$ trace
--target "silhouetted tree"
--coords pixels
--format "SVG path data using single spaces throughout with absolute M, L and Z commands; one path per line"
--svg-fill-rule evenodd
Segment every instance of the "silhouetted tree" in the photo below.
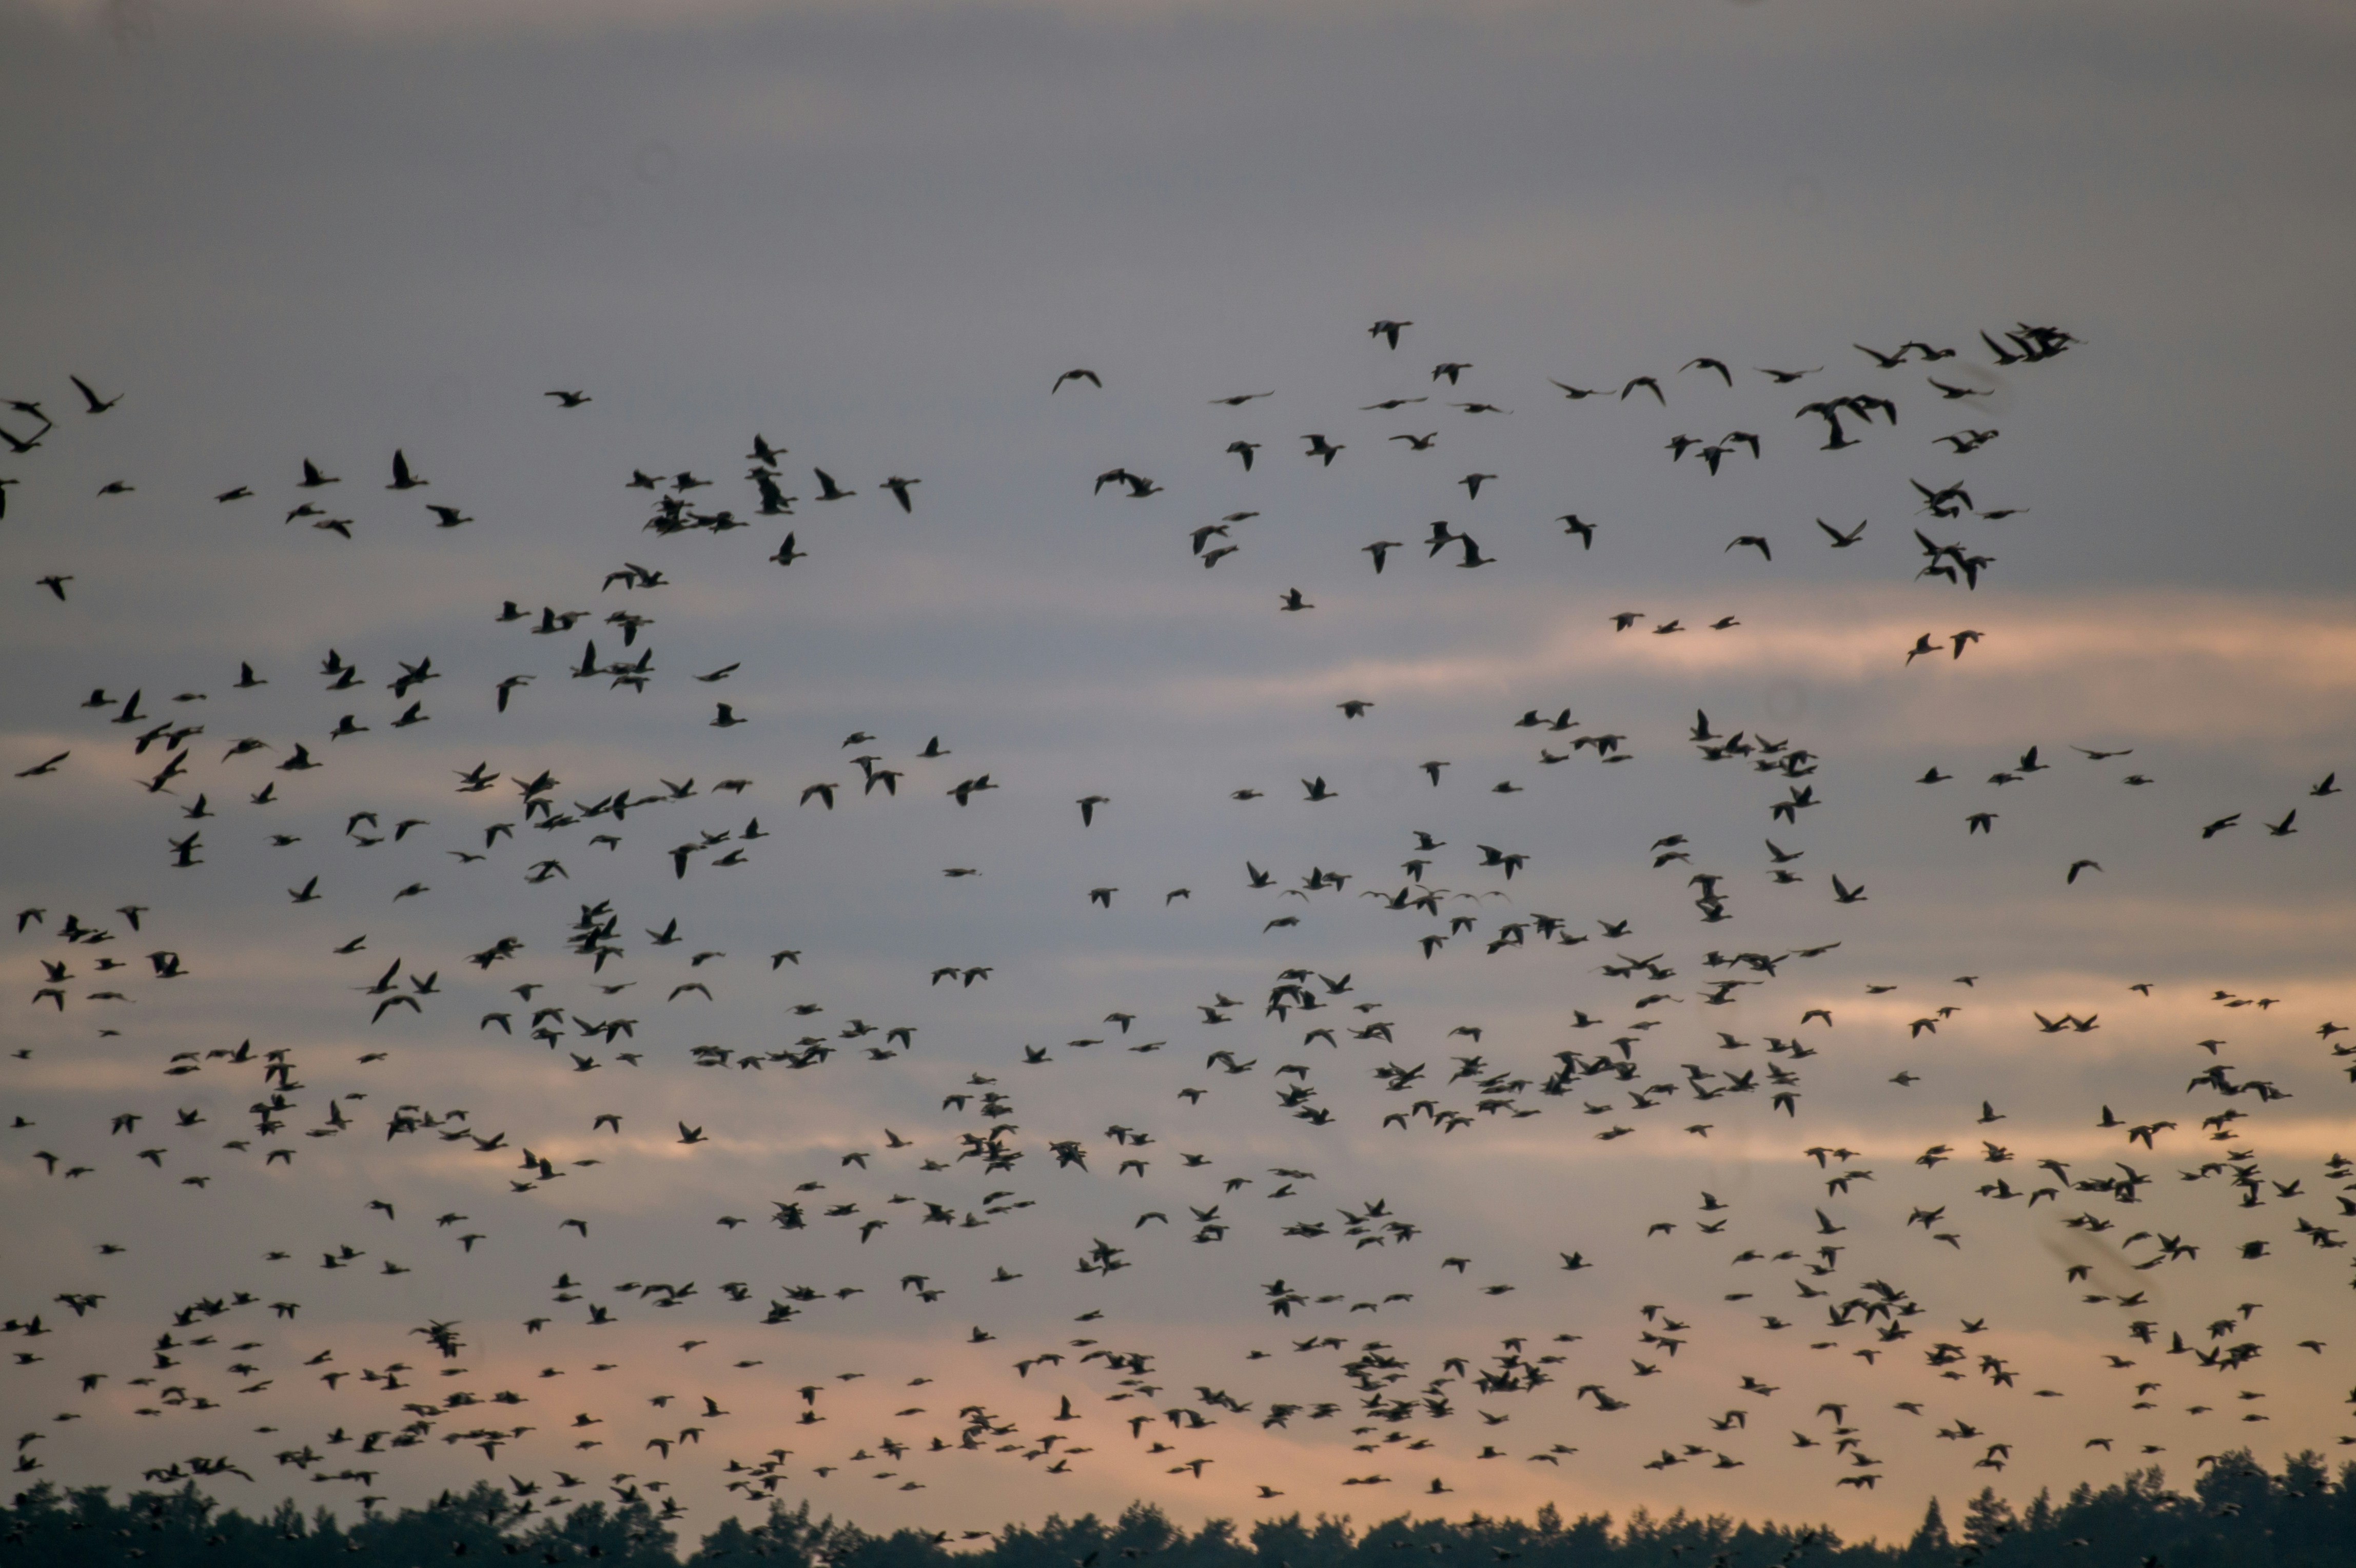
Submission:
M 1619 1529 L 1607 1514 L 1565 1521 L 1550 1504 L 1528 1520 L 1472 1515 L 1459 1521 L 1399 1515 L 1355 1531 L 1348 1518 L 1282 1516 L 1244 1529 L 1220 1519 L 1189 1532 L 1151 1503 L 1133 1503 L 1109 1524 L 1093 1515 L 1004 1527 L 988 1547 L 953 1552 L 946 1536 L 906 1529 L 878 1536 L 773 1498 L 765 1518 L 721 1520 L 684 1561 L 691 1568 L 776 1563 L 776 1568 L 1965 1568 L 1980 1563 L 2035 1568 L 2346 1568 L 2356 1562 L 2356 1464 L 2332 1472 L 2319 1454 L 2290 1455 L 2277 1475 L 2239 1450 L 2203 1460 L 2190 1494 L 2170 1490 L 2158 1467 L 2137 1470 L 2103 1489 L 2082 1485 L 2058 1504 L 2043 1490 L 2019 1513 L 1990 1486 L 1966 1504 L 1960 1541 L 1952 1538 L 1936 1498 L 1903 1544 L 1847 1544 L 1828 1529 L 1740 1522 L 1725 1516 L 1633 1512 Z M 63 1491 L 46 1482 L 17 1494 L 0 1516 L 0 1568 L 430 1568 L 468 1559 L 523 1568 L 679 1568 L 676 1503 L 627 1487 L 558 1514 L 487 1484 L 391 1514 L 369 1511 L 347 1528 L 323 1507 L 308 1517 L 290 1499 L 261 1518 L 221 1509 L 177 1474 L 178 1490 L 137 1492 L 118 1504 L 101 1487 Z

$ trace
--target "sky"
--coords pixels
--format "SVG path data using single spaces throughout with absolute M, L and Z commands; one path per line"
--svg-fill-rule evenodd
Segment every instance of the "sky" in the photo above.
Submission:
M 2348 777 L 2356 667 L 2338 390 L 2356 329 L 2341 275 L 2356 210 L 2356 25 L 2332 6 L 1376 4 L 379 5 L 61 1 L 0 7 L 0 427 L 29 449 L 0 457 L 0 869 L 10 983 L 0 1084 L 0 1301 L 32 1478 L 124 1487 L 225 1456 L 224 1502 L 407 1503 L 482 1475 L 561 1498 L 675 1498 L 689 1529 L 799 1498 L 865 1525 L 959 1531 L 1152 1499 L 1181 1518 L 1697 1509 L 1902 1533 L 1926 1503 L 2348 1444 L 2351 1110 Z M 2067 333 L 2065 353 L 1998 355 L 2029 325 Z

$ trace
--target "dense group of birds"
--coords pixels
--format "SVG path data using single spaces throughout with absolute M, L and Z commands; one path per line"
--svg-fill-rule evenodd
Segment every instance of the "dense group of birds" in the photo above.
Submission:
M 2253 1077 L 2209 1037 L 2128 1108 L 2068 1106 L 2103 1152 L 2017 1147 L 1962 1060 L 1941 1065 L 1954 1130 L 1894 1169 L 1809 1128 L 1816 1083 L 1858 1067 L 1833 995 L 1894 989 L 1838 968 L 1873 890 L 1832 866 L 1816 748 L 1681 712 L 1642 767 L 1713 766 L 1756 783 L 1763 859 L 1669 832 L 1642 849 L 1650 871 L 1684 881 L 1694 914 L 1680 929 L 1524 900 L 1558 829 L 1534 807 L 1520 839 L 1472 843 L 1419 825 L 1465 794 L 1537 791 L 1427 757 L 1410 796 L 1347 806 L 1398 818 L 1398 874 L 1206 863 L 1185 887 L 1075 885 L 1087 908 L 1193 903 L 1222 879 L 1238 937 L 1267 943 L 1260 985 L 1152 1017 L 1095 973 L 1067 1042 L 955 1047 L 870 1015 L 991 987 L 1005 958 L 909 952 L 890 989 L 830 967 L 791 887 L 775 889 L 756 930 L 698 917 L 709 879 L 857 808 L 948 813 L 968 849 L 941 875 L 987 895 L 993 799 L 1051 788 L 986 733 L 777 738 L 757 654 L 684 671 L 658 663 L 658 607 L 680 584 L 763 572 L 805 585 L 858 543 L 812 523 L 859 508 L 874 526 L 961 504 L 940 478 L 830 472 L 754 432 L 741 471 L 620 461 L 612 560 L 541 594 L 467 585 L 516 650 L 504 668 L 453 668 L 429 653 L 383 668 L 324 645 L 303 668 L 225 648 L 212 668 L 11 697 L 11 730 L 68 737 L 9 771 L 13 819 L 115 792 L 154 845 L 150 877 L 77 905 L 52 892 L 7 911 L 20 993 L 0 1104 L 16 1259 L 46 1187 L 129 1169 L 219 1236 L 217 1269 L 161 1316 L 125 1321 L 136 1250 L 91 1233 L 70 1279 L 2 1269 L 18 1476 L 29 1482 L 74 1423 L 106 1423 L 150 1484 L 312 1481 L 363 1507 L 419 1494 L 431 1455 L 477 1453 L 521 1509 L 600 1489 L 672 1519 L 691 1466 L 748 1506 L 872 1482 L 877 1509 L 963 1462 L 1066 1477 L 1108 1463 L 1247 1508 L 1282 1497 L 1443 1498 L 1491 1464 L 1617 1480 L 1746 1467 L 1770 1447 L 1802 1450 L 1829 1498 L 1874 1487 L 1899 1448 L 2000 1475 L 2031 1431 L 2143 1460 L 2162 1407 L 2207 1415 L 2224 1454 L 2267 1417 L 2265 1373 L 2346 1380 L 2344 1349 L 2268 1319 L 2271 1275 L 2346 1265 L 2356 1161 L 2259 1145 L 2272 1107 L 2356 1077 L 2356 1033 L 2319 1015 L 2312 1075 Z M 1919 339 L 1779 369 L 1698 356 L 1672 371 L 1541 385 L 1547 399 L 1692 425 L 1663 443 L 1665 469 L 1725 482 L 1779 445 L 1827 454 L 1903 436 L 1954 465 L 1999 442 L 1983 404 L 2086 346 L 2063 328 L 2021 323 L 1947 347 Z M 1783 1146 L 1818 1192 L 1799 1208 L 1697 1190 L 1626 1213 L 1529 1205 L 1518 1257 L 1468 1256 L 1406 1197 L 1327 1191 L 1328 1139 L 1504 1137 L 1669 1158 L 1731 1133 Z M 781 1155 L 735 1208 L 669 1217 L 745 1243 L 741 1276 L 698 1284 L 659 1260 L 607 1252 L 602 1211 L 634 1172 L 752 1135 L 748 1071 L 821 1098 L 840 1075 L 924 1069 L 938 1112 Z M 1447 358 L 1396 390 L 1421 328 L 1373 323 L 1366 402 L 1297 416 L 1277 388 L 1211 397 L 1239 426 L 1222 454 L 1255 482 L 1274 465 L 1440 460 L 1457 426 L 1512 415 L 1528 389 L 1483 389 L 1472 363 Z M 284 863 L 286 897 L 343 920 L 302 962 L 331 965 L 347 1015 L 327 1028 L 279 1024 L 257 976 L 252 1023 L 168 1052 L 149 1043 L 209 939 L 207 877 Z M 1434 1038 L 1408 1027 L 1350 965 L 1318 957 L 1311 916 L 1348 901 L 1412 964 L 1570 949 L 1553 1037 L 1527 1040 L 1471 1017 Z M 2062 1218 L 2053 1287 L 2104 1316 L 2111 1395 L 2064 1394 L 2071 1340 L 1994 1348 L 2019 1304 L 1943 1312 L 1910 1276 L 2040 1208 Z M 1992 580 L 1996 483 L 1946 467 L 1889 499 L 1911 521 L 1744 531 L 1719 549 L 1769 566 L 1802 549 L 1908 551 L 1894 571 L 1976 600 Z M 284 472 L 177 502 L 261 512 L 337 552 L 380 531 L 489 529 L 401 447 L 369 475 L 292 452 Z M 0 401 L 0 517 L 110 504 L 139 489 L 136 454 L 105 445 L 129 390 L 72 378 L 70 393 Z M 534 726 L 538 685 L 569 680 L 654 695 L 712 732 L 677 779 L 575 779 L 582 749 Z M 1618 525 L 1568 510 L 1530 540 L 1463 510 L 1419 536 L 1369 538 L 1332 571 L 1483 570 L 1525 550 L 1608 559 Z M 557 1095 L 469 1112 L 403 1083 L 404 1056 L 463 1034 L 526 1075 L 623 1086 L 586 1127 L 556 1124 Z M 1162 1126 L 1102 1114 L 1037 1124 L 1043 1075 L 1094 1071 L 1117 1052 L 1179 1075 Z M 1218 1295 L 1269 1338 L 1236 1362 L 1098 1293 L 1128 1271 Z M 270 1193 L 360 1138 L 377 1144 L 346 1238 L 270 1235 Z M 1582 1305 L 1592 1271 L 1649 1268 L 1643 1246 L 1723 1252 L 1722 1289 L 1605 1321 Z M 1556 702 L 1495 712 L 1538 771 L 1637 763 L 1638 739 Z M 2276 997 L 2158 974 L 2119 986 L 2115 1008 L 2038 1008 L 2017 1026 L 2069 1042 L 2166 994 L 2228 1019 L 2273 1016 Z M 679 1386 L 626 1411 L 596 1393 L 609 1326 L 669 1313 L 694 1328 L 654 1377 Z M 16 619 L 66 648 L 93 572 L 3 539 Z M 401 862 L 391 906 L 432 899 L 446 946 L 385 953 L 337 870 L 359 853 Z M 1074 1278 L 1030 1283 L 1069 1323 L 1055 1338 L 992 1328 L 1022 1273 L 978 1260 L 1010 1230 L 1056 1247 Z M 2337 830 L 2332 773 L 2299 799 L 2181 825 L 2201 842 Z M 1259 511 L 1172 518 L 1172 566 L 1249 571 Z M 1948 614 L 1886 653 L 1908 679 L 1964 678 L 1992 637 Z M 1183 507 L 1141 453 L 1065 480 L 1087 506 Z M 1217 810 L 1324 811 L 1355 793 L 1310 764 L 1296 784 L 1237 779 Z M 2008 804 L 2054 768 L 2126 767 L 2127 748 L 2028 746 L 1987 779 Z M 389 810 L 372 797 L 391 746 L 445 769 L 451 811 Z M 840 1364 L 880 1298 L 935 1314 L 901 1341 L 905 1364 Z M 524 1246 L 575 1248 L 528 1302 L 481 1282 L 470 1264 Z M 760 994 L 771 1036 L 705 1040 L 687 1016 L 724 985 Z M 475 931 L 469 877 L 540 886 L 538 929 Z M 514 729 L 498 759 L 437 752 L 431 709 L 465 705 Z M 1440 1354 L 1410 1352 L 1383 1324 L 1417 1314 L 1419 1342 L 1526 1301 L 1526 1326 Z M 1706 1420 L 1635 1444 L 1615 1425 L 1680 1381 L 1713 1406 Z M 93 497 L 36 493 L 44 459 L 68 446 L 124 467 Z M 1761 897 L 1811 901 L 1820 940 L 1761 946 L 1738 916 Z M 1732 636 L 1742 619 L 1625 611 L 1614 637 Z M 808 1232 L 851 1240 L 860 1273 L 812 1284 L 792 1248 Z M 1238 1234 L 1298 1249 L 1281 1273 L 1225 1277 L 1215 1261 Z M 677 908 L 634 908 L 600 886 L 620 864 L 659 867 Z M 1986 993 L 1966 972 L 1896 1028 L 1921 1041 Z M 1788 401 L 1785 429 L 1719 428 L 1738 388 Z M 1058 412 L 1117 379 L 1076 366 L 1033 387 Z M 1120 800 L 1091 787 L 1062 805 L 1074 835 L 1118 820 Z M 1800 1382 L 1835 1360 L 1889 1391 L 1874 1403 Z M 1319 585 L 1268 582 L 1269 614 L 1326 615 Z M 677 542 L 734 533 L 776 549 L 715 565 Z M 1352 695 L 1300 722 L 1379 725 L 1378 698 Z M 303 1304 L 320 1271 L 341 1271 L 343 1329 Z M 547 1359 L 526 1388 L 487 1386 L 469 1363 Z M 595 419 L 593 390 L 555 389 L 533 418 Z M 1067 1193 L 1139 1193 L 1123 1232 Z M 1950 1409 L 1966 1383 L 2003 1396 L 2001 1425 Z M 337 844 L 277 827 L 294 810 L 341 820 Z M 2083 855 L 2051 868 L 2055 897 L 2105 875 Z M 2008 813 L 1979 804 L 1954 822 L 1963 842 L 1997 832 Z M 1464 509 L 1496 506 L 1497 473 L 1456 478 Z M 456 1178 L 479 1195 L 462 1209 L 418 1194 Z M 73 1091 L 29 1074 L 106 1063 Z

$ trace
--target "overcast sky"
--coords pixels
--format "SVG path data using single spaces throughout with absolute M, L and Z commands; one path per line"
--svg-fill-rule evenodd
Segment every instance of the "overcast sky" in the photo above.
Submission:
M 57 1329 L 1 1374 L 48 1477 L 123 1485 L 196 1455 L 237 1457 L 225 1501 L 415 1499 L 475 1475 L 661 1481 L 699 1530 L 733 1508 L 724 1465 L 787 1448 L 776 1493 L 878 1527 L 980 1528 L 1152 1498 L 1183 1517 L 1687 1508 L 1902 1531 L 1931 1496 L 2059 1487 L 2251 1444 L 2264 1455 L 2347 1441 L 2344 1219 L 2356 1090 L 2322 1025 L 2352 1016 L 2347 811 L 2312 786 L 2356 764 L 2345 423 L 2356 24 L 2329 5 L 1387 5 L 115 4 L 0 7 L 0 385 L 4 494 L 0 841 L 13 983 L 0 1076 L 0 1310 Z M 1974 587 L 1932 575 L 1914 532 L 1988 562 Z M 663 496 L 753 527 L 648 532 Z M 2028 322 L 2077 340 L 2036 363 L 1990 352 Z M 1828 1325 L 1877 1280 L 1921 1315 Z M 1843 411 L 1844 449 L 1805 403 L 1886 396 L 1897 420 Z M 583 909 L 617 920 L 602 968 L 567 946 Z M 1635 1063 L 1542 1093 L 1563 1052 Z M 2289 1097 L 2183 1088 L 2219 1062 Z M 445 1434 L 530 1425 L 487 1466 Z M 518 785 L 547 773 L 559 825 L 526 825 Z M 756 435 L 793 513 L 758 516 Z M 174 1311 L 240 1291 L 254 1304 L 175 1328 Z M 1263 1014 L 1291 969 L 1323 1007 Z M 1962 516 L 1932 516 L 1912 482 L 1970 492 Z M 1472 1384 L 1557 1354 L 1534 1391 Z M 1012 1172 L 957 1156 L 1001 1126 Z M 2232 1369 L 2166 1349 L 2263 1345 Z M 410 1329 L 460 1322 L 447 1362 Z M 1098 1238 L 1129 1267 L 1076 1273 Z

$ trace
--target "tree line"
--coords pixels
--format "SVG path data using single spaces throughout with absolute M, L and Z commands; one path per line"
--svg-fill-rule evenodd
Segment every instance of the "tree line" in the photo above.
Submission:
M 677 1505 L 619 1487 L 616 1502 L 583 1501 L 561 1515 L 487 1483 L 393 1513 L 369 1510 L 347 1525 L 323 1506 L 308 1515 L 290 1498 L 259 1518 L 220 1508 L 189 1481 L 177 1491 L 142 1491 L 116 1502 L 103 1487 L 63 1490 L 45 1482 L 17 1494 L 0 1514 L 0 1563 L 11 1568 L 330 1568 L 361 1560 L 376 1568 L 425 1568 L 467 1558 L 531 1568 L 594 1562 L 605 1568 L 699 1568 L 758 1560 L 788 1568 L 2340 1568 L 2356 1563 L 2356 1463 L 2332 1470 L 2313 1452 L 2291 1457 L 2275 1473 L 2243 1451 L 2207 1463 L 2189 1493 L 2170 1488 L 2156 1466 L 2099 1489 L 2083 1484 L 2059 1502 L 2043 1491 L 2019 1511 L 1988 1487 L 1968 1502 L 1952 1530 L 1936 1498 L 1907 1541 L 1849 1542 L 1827 1527 L 1740 1523 L 1720 1515 L 1585 1515 L 1567 1522 L 1550 1504 L 1531 1519 L 1388 1520 L 1358 1530 L 1345 1519 L 1293 1515 L 1245 1526 L 1217 1519 L 1191 1532 L 1148 1502 L 1133 1503 L 1110 1522 L 1091 1515 L 1007 1527 L 976 1542 L 905 1528 L 881 1535 L 773 1499 L 764 1519 L 728 1518 L 683 1552 Z

